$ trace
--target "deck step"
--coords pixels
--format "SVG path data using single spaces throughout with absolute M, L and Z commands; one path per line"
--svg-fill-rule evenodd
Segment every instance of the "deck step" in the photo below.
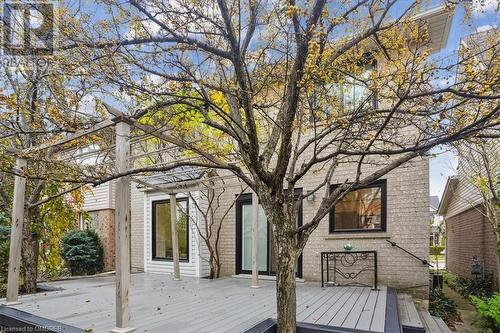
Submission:
M 450 333 L 452 332 L 445 323 L 440 317 L 431 316 L 429 312 L 425 310 L 418 310 L 418 312 L 421 318 L 425 328 L 426 332 L 427 333 Z
M 426 333 L 425 328 L 413 301 L 413 299 L 410 295 L 406 294 L 398 294 L 398 307 L 401 324 L 403 329 L 403 333 Z

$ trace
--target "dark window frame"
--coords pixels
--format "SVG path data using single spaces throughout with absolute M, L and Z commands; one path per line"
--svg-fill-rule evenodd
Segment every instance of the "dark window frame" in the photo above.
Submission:
M 170 199 L 166 199 L 164 200 L 155 200 L 151 201 L 152 213 L 151 219 L 152 227 L 152 236 L 151 240 L 152 242 L 152 251 L 151 256 L 153 261 L 163 261 L 172 262 L 174 257 L 157 257 L 156 254 L 156 205 L 160 204 L 164 204 L 166 203 L 170 204 Z M 179 262 L 189 262 L 190 258 L 189 226 L 189 197 L 179 198 L 175 201 L 180 202 L 186 201 L 186 213 L 188 217 L 187 220 L 186 235 L 187 253 L 187 257 L 183 258 L 179 257 Z
M 243 274 L 251 274 L 252 270 L 242 270 L 242 255 L 241 251 L 242 237 L 242 207 L 243 205 L 252 203 L 252 193 L 244 193 L 236 197 L 236 217 L 235 222 L 236 226 L 235 239 L 236 253 L 235 264 L 235 271 L 236 275 Z M 260 275 L 276 276 L 276 272 L 271 272 L 270 261 L 270 241 L 269 241 L 272 225 L 268 222 L 267 243 L 267 248 L 268 258 L 266 271 L 259 271 Z M 303 277 L 303 255 L 302 252 L 297 261 L 297 270 L 296 275 L 299 279 Z M 298 219 L 297 223 L 299 227 L 303 225 L 303 200 L 300 204 L 298 211 Z M 302 194 L 302 187 L 294 190 L 294 197 L 297 198 Z
M 381 227 L 377 229 L 335 229 L 335 206 L 330 210 L 329 215 L 329 234 L 350 233 L 378 233 L 387 231 L 387 179 L 381 179 L 364 186 L 358 187 L 354 190 L 356 190 L 379 187 L 381 190 Z M 331 191 L 342 184 L 335 184 L 330 187 Z

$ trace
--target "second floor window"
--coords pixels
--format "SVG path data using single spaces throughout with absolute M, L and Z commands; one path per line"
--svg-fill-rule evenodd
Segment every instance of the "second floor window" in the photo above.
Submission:
M 334 86 L 335 92 L 345 112 L 354 112 L 359 110 L 372 109 L 377 107 L 377 100 L 375 94 L 369 89 L 370 83 L 371 85 L 372 74 L 376 69 L 376 61 L 371 61 L 364 65 L 361 72 L 352 74 L 345 74 L 344 78 L 342 82 Z
M 341 115 L 359 111 L 376 109 L 378 106 L 377 95 L 369 88 L 372 84 L 372 73 L 376 70 L 377 64 L 375 60 L 369 59 L 361 68 L 357 68 L 355 73 L 342 73 L 341 77 L 338 81 L 319 87 L 308 95 L 308 103 L 312 110 L 311 121 L 315 120 L 317 121 L 326 118 L 330 115 Z

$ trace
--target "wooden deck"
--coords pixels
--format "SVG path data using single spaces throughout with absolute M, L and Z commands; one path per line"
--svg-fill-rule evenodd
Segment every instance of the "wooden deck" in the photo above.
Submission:
M 241 332 L 264 319 L 275 316 L 275 294 L 273 281 L 261 281 L 261 288 L 251 289 L 249 280 L 236 278 L 225 278 L 213 280 L 186 278 L 176 282 L 166 275 L 140 273 L 132 275 L 130 302 L 132 307 L 132 323 L 138 332 Z M 97 332 L 108 332 L 114 325 L 114 276 L 54 282 L 48 285 L 62 287 L 63 290 L 24 296 L 21 297 L 22 304 L 15 306 L 15 308 L 67 324 Z M 385 323 L 387 290 L 384 286 L 378 291 L 360 287 L 332 287 L 320 288 L 318 283 L 298 283 L 297 292 L 297 319 L 300 321 L 373 332 L 384 332 Z

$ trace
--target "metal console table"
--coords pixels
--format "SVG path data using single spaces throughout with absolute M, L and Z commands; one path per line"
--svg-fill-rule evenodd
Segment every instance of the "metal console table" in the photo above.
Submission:
M 322 288 L 326 284 L 341 285 L 337 280 L 338 277 L 348 281 L 353 281 L 343 285 L 349 285 L 368 286 L 378 290 L 377 263 L 377 251 L 339 251 L 337 252 L 321 252 L 321 278 Z M 373 283 L 370 285 L 355 281 L 359 276 L 366 272 L 373 272 Z

